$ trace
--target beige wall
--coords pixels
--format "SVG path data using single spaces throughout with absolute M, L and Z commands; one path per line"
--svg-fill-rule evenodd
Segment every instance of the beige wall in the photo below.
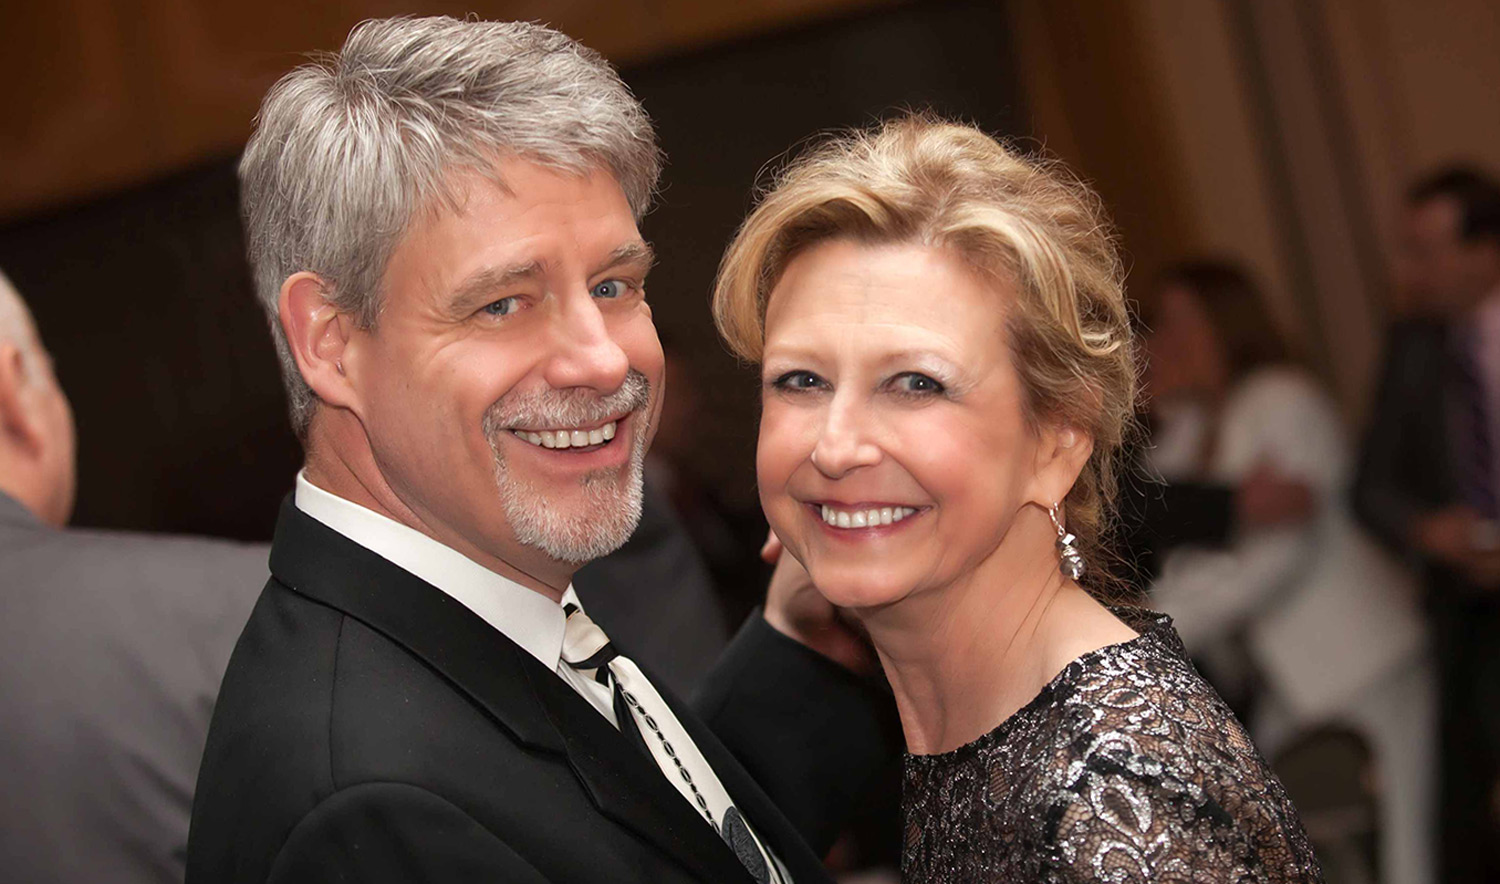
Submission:
M 1491 0 L 1369 0 L 1121 0 L 1117 3 L 1011 0 L 1037 135 L 1096 182 L 1107 198 L 1131 198 L 1128 212 L 1157 214 L 1156 221 L 1124 227 L 1125 245 L 1138 260 L 1136 285 L 1162 260 L 1199 252 L 1233 257 L 1246 263 L 1265 284 L 1272 312 L 1326 378 L 1353 422 L 1361 417 L 1378 358 L 1380 330 L 1397 305 L 1387 286 L 1401 195 L 1410 180 L 1439 163 L 1465 158 L 1500 172 L 1500 5 Z M 1093 77 L 1087 97 L 1066 90 L 1067 70 L 1091 55 L 1124 63 L 1110 75 Z M 1073 30 L 1088 39 L 1070 46 L 1056 41 L 1057 16 L 1105 17 L 1120 23 L 1108 30 Z M 1086 121 L 1101 106 L 1128 108 L 1134 132 L 1103 131 Z M 1176 233 L 1171 242 L 1142 243 L 1139 237 L 1152 231 Z M 1162 193 L 1141 192 L 1142 178 L 1161 184 Z

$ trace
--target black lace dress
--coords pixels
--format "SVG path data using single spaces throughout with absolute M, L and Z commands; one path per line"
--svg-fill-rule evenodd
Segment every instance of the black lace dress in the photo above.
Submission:
M 1071 882 L 1321 882 L 1321 874 L 1298 817 L 1285 792 L 1225 704 L 1194 670 L 1168 617 L 1135 609 L 1116 609 L 1115 613 L 1140 634 L 1137 638 L 1084 655 L 1070 664 L 1030 703 L 985 736 L 950 753 L 905 758 L 903 800 L 905 839 L 902 866 L 904 884 L 970 884 Z

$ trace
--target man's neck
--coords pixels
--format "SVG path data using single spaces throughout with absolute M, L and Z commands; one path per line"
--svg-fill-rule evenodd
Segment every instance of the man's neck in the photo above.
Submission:
M 457 533 L 423 516 L 405 502 L 382 474 L 362 430 L 346 426 L 354 419 L 338 420 L 320 414 L 314 417 L 306 441 L 305 478 L 319 488 L 429 537 L 491 571 L 556 601 L 560 600 L 571 581 L 574 566 L 548 559 L 531 568 L 523 567 L 484 549 Z

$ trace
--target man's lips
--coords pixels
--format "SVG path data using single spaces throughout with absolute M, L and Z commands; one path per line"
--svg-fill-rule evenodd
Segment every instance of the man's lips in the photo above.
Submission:
M 509 431 L 516 437 L 533 445 L 549 449 L 589 448 L 604 445 L 616 437 L 620 417 L 599 424 L 588 426 L 543 428 L 536 429 L 514 428 Z

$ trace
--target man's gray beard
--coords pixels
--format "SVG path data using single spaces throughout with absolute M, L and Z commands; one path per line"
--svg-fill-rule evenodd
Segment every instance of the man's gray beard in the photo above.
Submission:
M 592 425 L 625 411 L 644 414 L 650 402 L 650 384 L 644 375 L 632 368 L 620 389 L 602 398 L 573 390 L 504 398 L 492 405 L 484 419 L 484 429 L 493 453 L 497 488 L 506 519 L 516 540 L 564 563 L 582 564 L 607 555 L 622 546 L 633 533 L 641 517 L 643 498 L 643 472 L 648 434 L 646 426 L 636 425 L 629 459 L 624 466 L 586 473 L 581 477 L 582 503 L 571 511 L 557 508 L 523 478 L 512 475 L 498 444 L 498 435 L 516 426 L 551 427 Z

